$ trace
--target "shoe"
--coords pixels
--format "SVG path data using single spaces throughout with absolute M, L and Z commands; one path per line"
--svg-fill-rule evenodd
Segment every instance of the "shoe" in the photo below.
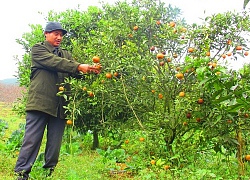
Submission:
M 26 173 L 19 173 L 17 179 L 18 180 L 28 180 L 29 179 L 29 175 Z
M 53 167 L 47 169 L 49 170 L 49 171 L 47 175 L 46 174 L 47 177 L 51 176 L 54 171 L 55 168 Z

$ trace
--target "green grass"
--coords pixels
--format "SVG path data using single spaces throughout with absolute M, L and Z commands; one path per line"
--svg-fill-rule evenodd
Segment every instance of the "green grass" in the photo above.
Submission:
M 125 179 L 144 180 L 164 179 L 187 180 L 191 180 L 202 179 L 206 180 L 215 179 L 222 179 L 233 180 L 238 178 L 238 163 L 235 156 L 226 157 L 223 155 L 208 151 L 200 154 L 194 154 L 186 152 L 186 154 L 191 156 L 185 158 L 189 161 L 180 168 L 176 168 L 174 167 L 167 171 L 151 166 L 144 166 L 145 162 L 138 160 L 136 165 L 141 168 L 131 177 L 126 174 L 110 174 L 110 170 L 107 169 L 112 167 L 116 164 L 105 164 L 103 163 L 100 155 L 95 151 L 91 150 L 91 136 L 86 136 L 74 139 L 69 144 L 69 133 L 71 133 L 71 129 L 67 127 L 65 134 L 60 157 L 59 162 L 52 177 L 45 178 L 46 174 L 42 167 L 43 162 L 38 160 L 36 162 L 33 167 L 31 174 L 31 179 L 36 180 L 42 180 L 46 179 L 57 180 L 113 180 L 120 179 L 127 180 Z M 8 123 L 8 127 L 0 140 L 0 179 L 9 180 L 15 179 L 14 172 L 14 168 L 17 158 L 18 152 L 17 150 L 11 151 L 3 151 L 2 149 L 5 145 L 6 142 L 11 135 L 13 131 L 19 129 L 19 123 L 25 123 L 25 118 L 17 116 L 12 110 L 11 106 L 0 102 L 0 119 L 5 121 Z M 250 162 L 245 163 L 246 175 L 242 180 L 250 179 Z M 40 153 L 43 152 L 46 139 L 44 137 Z M 74 153 L 68 153 L 70 149 Z M 69 147 L 70 144 L 72 148 Z

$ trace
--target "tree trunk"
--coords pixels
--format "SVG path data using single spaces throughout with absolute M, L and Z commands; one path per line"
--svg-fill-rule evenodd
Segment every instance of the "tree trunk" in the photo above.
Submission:
M 237 150 L 237 158 L 239 165 L 238 171 L 239 177 L 239 179 L 242 175 L 243 177 L 245 173 L 245 169 L 243 159 L 243 155 L 242 157 L 244 146 L 244 142 L 242 138 L 242 133 L 240 129 L 239 128 L 236 132 L 236 138 L 238 143 Z
M 98 132 L 99 131 L 95 130 L 93 132 L 93 143 L 92 150 L 94 150 L 99 147 L 99 141 Z

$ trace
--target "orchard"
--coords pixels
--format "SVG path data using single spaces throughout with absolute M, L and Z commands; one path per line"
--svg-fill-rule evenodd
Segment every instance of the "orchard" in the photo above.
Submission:
M 71 51 L 76 61 L 95 65 L 101 68 L 101 74 L 85 74 L 82 79 L 68 78 L 60 86 L 57 96 L 63 96 L 69 103 L 67 107 L 67 135 L 69 148 L 76 132 L 83 137 L 90 132 L 92 136 L 92 148 L 102 155 L 106 154 L 104 163 L 109 167 L 113 165 L 107 157 L 111 157 L 117 163 L 126 163 L 126 169 L 136 174 L 144 173 L 156 178 L 178 178 L 182 172 L 198 172 L 199 164 L 194 165 L 202 159 L 206 159 L 213 162 L 203 170 L 208 178 L 216 176 L 222 178 L 249 177 L 250 132 L 249 122 L 250 105 L 249 101 L 250 91 L 250 67 L 247 63 L 238 70 L 232 70 L 229 65 L 236 66 L 238 60 L 242 58 L 248 58 L 249 50 L 247 38 L 250 30 L 249 16 L 245 12 L 239 13 L 228 12 L 221 14 L 215 14 L 204 19 L 202 24 L 187 24 L 180 14 L 180 9 L 175 8 L 160 1 L 153 1 L 143 0 L 130 3 L 120 1 L 114 5 L 103 4 L 102 8 L 94 7 L 89 7 L 87 11 L 69 10 L 59 13 L 50 12 L 46 19 L 60 21 L 69 32 L 63 42 L 63 47 Z M 43 40 L 43 30 L 41 25 L 31 25 L 31 32 L 25 34 L 18 41 L 27 52 L 19 63 L 19 79 L 21 86 L 29 87 L 30 48 L 36 43 Z M 14 108 L 20 114 L 24 113 L 26 93 L 22 99 Z M 229 166 L 235 166 L 234 171 L 227 171 L 228 167 L 212 167 L 217 161 L 226 161 Z M 66 89 L 68 83 L 72 89 Z M 112 151 L 116 151 L 115 159 Z M 225 173 L 216 174 L 220 171 Z

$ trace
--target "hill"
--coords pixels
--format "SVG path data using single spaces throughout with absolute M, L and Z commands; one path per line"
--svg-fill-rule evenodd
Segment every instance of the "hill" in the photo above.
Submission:
M 14 84 L 18 84 L 17 78 L 10 78 L 6 79 L 0 80 L 0 83 L 3 84 L 11 84 L 9 85 Z

